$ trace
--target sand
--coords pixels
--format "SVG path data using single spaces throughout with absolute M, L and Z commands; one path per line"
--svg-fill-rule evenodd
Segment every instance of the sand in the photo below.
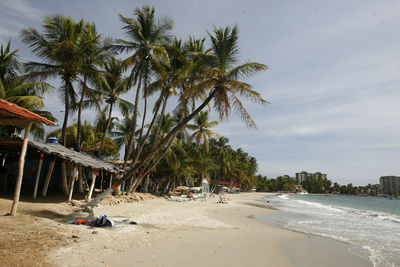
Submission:
M 263 203 L 259 201 L 263 195 L 258 193 L 243 193 L 229 196 L 233 199 L 227 204 L 217 204 L 217 198 L 204 201 L 172 202 L 162 198 L 149 199 L 145 201 L 112 205 L 103 204 L 95 209 L 95 215 L 105 213 L 115 221 L 116 228 L 95 228 L 84 226 L 65 224 L 66 220 L 72 217 L 68 214 L 75 209 L 64 202 L 43 207 L 41 211 L 50 210 L 52 214 L 58 214 L 57 218 L 53 217 L 37 216 L 38 212 L 28 212 L 33 203 L 22 203 L 21 215 L 11 219 L 18 221 L 37 219 L 40 224 L 46 222 L 46 229 L 53 229 L 54 236 L 45 236 L 45 240 L 52 241 L 36 247 L 32 253 L 37 255 L 35 259 L 39 265 L 62 266 L 246 266 L 372 266 L 369 261 L 349 252 L 350 246 L 340 242 L 311 236 L 266 225 L 253 218 L 255 216 L 266 216 L 276 211 L 264 207 Z M 37 229 L 26 230 L 19 227 L 13 230 L 23 236 L 23 232 L 38 230 L 41 226 L 36 225 Z M 73 213 L 76 218 L 87 215 L 83 213 Z M 10 217 L 3 216 L 0 220 L 10 222 Z M 23 261 L 19 266 L 32 266 Z M 137 225 L 129 224 L 129 220 L 136 221 Z M 13 250 L 8 248 L 8 253 L 14 254 Z M 14 264 L 6 264 L 3 266 L 17 266 Z M 1 250 L 0 259 L 2 254 L 7 253 Z M 3 233 L 4 226 L 0 226 Z M 0 241 L 4 240 L 2 235 Z

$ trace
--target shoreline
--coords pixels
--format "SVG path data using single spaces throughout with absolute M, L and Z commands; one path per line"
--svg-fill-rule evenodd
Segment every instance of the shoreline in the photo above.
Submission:
M 267 225 L 253 218 L 253 216 L 266 216 L 276 211 L 250 205 L 248 203 L 258 204 L 265 193 L 243 193 L 236 195 L 228 195 L 233 200 L 226 204 L 216 204 L 216 198 L 210 199 L 205 202 L 196 201 L 180 202 L 171 202 L 164 199 L 157 199 L 136 203 L 122 204 L 110 206 L 101 206 L 95 210 L 95 214 L 106 213 L 116 222 L 117 227 L 110 229 L 99 228 L 91 229 L 84 226 L 69 225 L 70 230 L 79 236 L 78 240 L 67 246 L 54 249 L 47 255 L 46 262 L 53 265 L 64 266 L 81 266 L 83 261 L 85 266 L 127 266 L 131 265 L 142 266 L 201 266 L 207 265 L 216 266 L 241 266 L 245 265 L 256 266 L 372 266 L 370 261 L 349 252 L 350 245 L 339 241 L 309 235 L 302 233 Z M 139 223 L 135 226 L 121 223 L 125 219 L 132 219 Z
M 146 201 L 122 203 L 117 199 L 109 199 L 95 209 L 95 215 L 105 213 L 117 223 L 115 228 L 95 228 L 88 226 L 67 224 L 68 220 L 84 218 L 88 214 L 76 212 L 76 208 L 63 201 L 36 203 L 25 201 L 20 202 L 20 213 L 16 217 L 0 216 L 0 252 L 1 266 L 144 266 L 241 266 L 245 265 L 252 266 L 372 266 L 371 262 L 350 252 L 351 246 L 343 242 L 299 232 L 267 224 L 257 219 L 258 216 L 268 216 L 278 211 L 269 208 L 260 200 L 271 193 L 243 193 L 228 196 L 233 200 L 226 204 L 217 204 L 218 196 L 203 202 L 199 201 L 175 202 L 156 197 L 143 195 Z M 9 208 L 10 200 L 0 199 L 0 209 L 4 214 Z M 129 220 L 136 221 L 137 225 L 129 225 Z

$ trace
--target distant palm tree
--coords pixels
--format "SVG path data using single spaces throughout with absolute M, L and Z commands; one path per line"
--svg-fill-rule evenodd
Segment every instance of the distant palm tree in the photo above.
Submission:
M 81 129 L 81 139 L 82 141 L 79 149 L 84 152 L 87 152 L 94 155 L 97 153 L 103 134 L 96 132 L 96 128 L 86 121 L 83 122 Z M 118 155 L 119 150 L 115 142 L 111 138 L 107 137 L 106 138 L 103 145 L 103 155 L 110 157 L 114 157 Z M 77 132 L 77 124 L 73 123 L 71 126 L 67 127 L 66 136 L 66 141 L 65 146 L 69 148 L 76 148 Z M 53 137 L 61 138 L 62 133 L 62 129 L 57 129 L 47 134 L 47 137 Z
M 45 62 L 30 62 L 25 65 L 27 72 L 29 72 L 28 77 L 32 79 L 38 78 L 45 79 L 51 77 L 55 77 L 59 76 L 62 81 L 61 93 L 62 99 L 65 105 L 64 112 L 64 120 L 62 130 L 61 141 L 64 145 L 66 141 L 66 130 L 68 121 L 69 111 L 72 105 L 76 103 L 76 94 L 74 89 L 73 82 L 77 80 L 77 77 L 82 60 L 82 55 L 84 55 L 86 50 L 92 48 L 92 39 L 85 35 L 84 36 L 85 26 L 83 19 L 76 23 L 69 17 L 58 16 L 46 17 L 43 25 L 43 34 L 32 28 L 27 28 L 22 31 L 23 41 L 28 44 L 34 53 Z
M 209 129 L 210 128 L 217 125 L 218 121 L 215 120 L 210 122 L 208 121 L 209 117 L 209 112 L 207 111 L 201 111 L 195 118 L 195 124 L 187 124 L 187 128 L 195 131 L 194 132 L 191 136 L 190 139 L 190 143 L 195 137 L 196 141 L 196 146 L 198 149 L 202 138 L 204 142 L 205 151 L 208 152 L 209 148 L 208 142 L 208 138 L 212 136 L 219 138 L 220 136 L 218 133 L 214 132 Z
M 107 124 L 99 147 L 98 154 L 100 157 L 102 150 L 103 144 L 107 133 L 110 129 L 113 107 L 117 104 L 122 112 L 123 115 L 127 115 L 134 108 L 132 104 L 128 101 L 119 97 L 128 91 L 128 78 L 123 76 L 123 72 L 122 61 L 114 58 L 105 64 L 105 71 L 103 75 L 102 84 L 103 92 L 107 106 L 109 112 L 107 120 Z

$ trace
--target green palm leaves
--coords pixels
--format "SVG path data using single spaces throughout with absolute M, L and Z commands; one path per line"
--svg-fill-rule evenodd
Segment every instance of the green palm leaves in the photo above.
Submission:
M 2 42 L 0 46 L 0 98 L 1 98 L 44 116 L 54 121 L 55 119 L 50 112 L 42 111 L 41 110 L 44 106 L 43 100 L 42 96 L 49 92 L 52 87 L 45 82 L 37 81 L 27 81 L 25 75 L 24 77 L 21 64 L 18 58 L 18 50 L 11 51 L 11 42 L 9 41 L 5 47 Z M 44 128 L 40 125 L 33 125 L 32 130 L 31 130 L 35 137 L 42 138 L 44 135 Z M 9 135 L 8 130 L 3 133 Z
M 219 114 L 220 119 L 227 118 L 232 107 L 241 115 L 241 117 L 248 127 L 256 127 L 255 123 L 245 108 L 239 97 L 243 97 L 251 101 L 262 104 L 269 103 L 262 98 L 260 94 L 253 90 L 251 85 L 238 79 L 249 77 L 268 68 L 266 65 L 254 62 L 247 62 L 243 64 L 234 66 L 238 59 L 239 50 L 238 47 L 238 30 L 236 25 L 233 28 L 227 27 L 226 28 L 214 29 L 214 34 L 208 33 L 211 40 L 212 46 L 209 52 L 203 55 L 203 59 L 208 67 L 208 70 L 203 73 L 204 79 L 195 88 L 201 87 L 212 88 L 216 91 L 214 98 L 214 108 Z
M 206 152 L 208 152 L 209 148 L 209 143 L 208 139 L 212 136 L 219 137 L 217 138 L 221 137 L 218 133 L 214 132 L 209 129 L 210 128 L 217 125 L 218 121 L 215 120 L 210 122 L 208 121 L 209 117 L 208 111 L 201 111 L 195 118 L 195 124 L 188 124 L 186 127 L 189 129 L 194 130 L 194 131 L 190 138 L 190 143 L 194 138 L 196 141 L 196 147 L 198 148 L 202 139 L 203 139 Z
M 82 63 L 83 56 L 89 53 L 93 48 L 93 44 L 100 36 L 92 34 L 94 26 L 83 21 L 75 22 L 69 17 L 55 16 L 50 17 L 46 17 L 42 26 L 42 34 L 33 28 L 27 28 L 22 31 L 23 40 L 43 62 L 30 62 L 25 65 L 26 69 L 29 73 L 28 78 L 33 79 L 39 78 L 42 79 L 59 76 L 63 83 L 61 89 L 61 95 L 65 105 L 63 127 L 61 141 L 64 145 L 66 141 L 66 130 L 68 121 L 69 111 L 72 105 L 76 104 L 76 95 L 73 84 L 77 79 Z

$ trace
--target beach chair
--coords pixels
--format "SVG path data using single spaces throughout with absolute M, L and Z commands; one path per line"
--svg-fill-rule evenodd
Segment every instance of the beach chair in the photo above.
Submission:
M 200 200 L 205 202 L 207 197 L 207 194 L 203 193 L 202 193 L 199 198 L 200 198 Z
M 221 194 L 217 195 L 219 196 L 219 199 L 217 203 L 228 203 L 226 199 L 225 195 Z

